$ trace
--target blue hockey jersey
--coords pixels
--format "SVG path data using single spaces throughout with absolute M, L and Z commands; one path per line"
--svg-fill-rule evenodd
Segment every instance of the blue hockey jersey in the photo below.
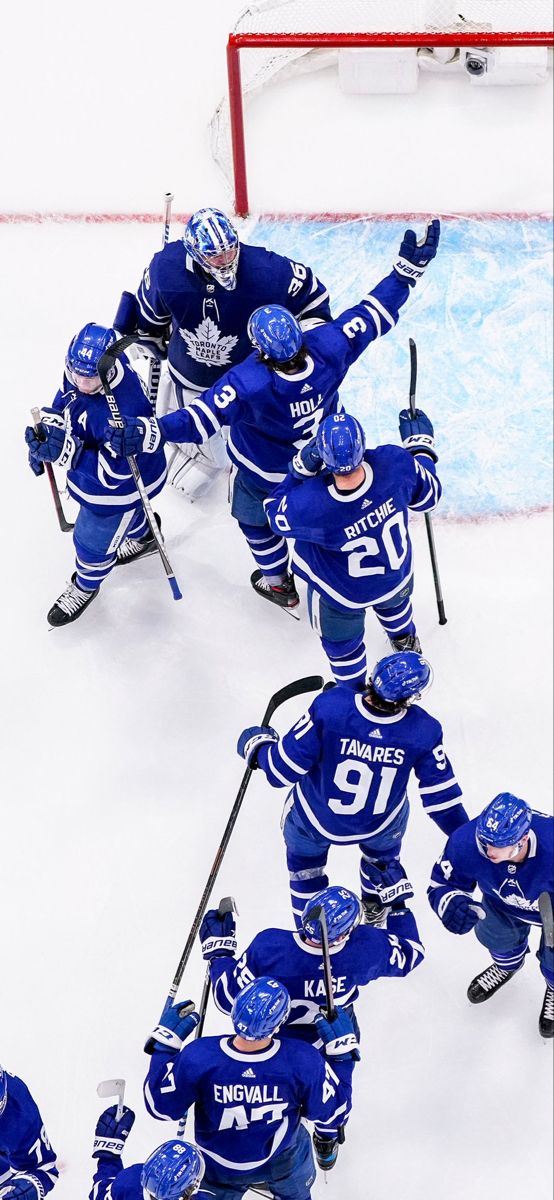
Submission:
M 261 931 L 238 961 L 230 956 L 212 959 L 210 969 L 215 1003 L 222 1012 L 230 1015 L 236 995 L 254 979 L 267 975 L 278 980 L 287 988 L 292 1000 L 291 1016 L 280 1031 L 280 1037 L 300 1038 L 321 1049 L 323 1044 L 317 1033 L 315 1018 L 326 1004 L 325 985 L 321 950 L 306 943 L 298 932 L 274 928 Z M 410 910 L 389 914 L 386 930 L 360 924 L 344 944 L 330 948 L 334 997 L 337 1004 L 344 1007 L 354 1004 L 358 997 L 360 988 L 381 977 L 404 977 L 423 961 L 424 954 L 415 920 Z
M 7 1104 L 0 1118 L 0 1191 L 21 1173 L 37 1183 L 41 1197 L 51 1191 L 57 1181 L 56 1155 L 48 1139 L 39 1110 L 26 1085 L 19 1077 L 6 1072 L 7 1082 Z
M 259 246 L 241 244 L 235 290 L 229 291 L 201 271 L 180 240 L 170 243 L 155 255 L 144 275 L 137 293 L 139 333 L 158 337 L 169 334 L 168 363 L 171 376 L 182 385 L 203 390 L 210 387 L 226 371 L 246 358 L 252 349 L 246 330 L 249 318 L 256 308 L 269 304 L 280 304 L 296 315 L 305 328 L 312 321 L 330 320 L 329 296 L 326 289 L 309 268 Z
M 291 374 L 270 368 L 253 352 L 244 362 L 230 370 L 211 388 L 185 408 L 161 418 L 159 422 L 164 437 L 171 442 L 203 442 L 224 426 L 229 426 L 228 452 L 235 465 L 270 490 L 285 478 L 289 463 L 296 450 L 314 437 L 323 418 L 342 409 L 337 391 L 351 365 L 374 340 L 390 331 L 397 322 L 400 309 L 410 294 L 410 286 L 393 271 L 358 304 L 342 313 L 338 318 L 306 333 L 303 339 L 306 353 L 305 365 Z
M 151 1115 L 160 1119 L 177 1120 L 193 1105 L 195 1109 L 195 1141 L 207 1160 L 227 1172 L 263 1172 L 265 1165 L 288 1148 L 295 1139 L 302 1116 L 321 1125 L 335 1126 L 344 1122 L 350 1110 L 353 1062 L 339 1063 L 331 1067 L 312 1046 L 275 1038 L 267 1049 L 246 1053 L 236 1050 L 233 1037 L 202 1037 L 171 1056 L 165 1048 L 153 1052 L 145 1085 L 145 1103 Z
M 312 479 L 300 480 L 289 474 L 263 503 L 272 531 L 295 541 L 292 564 L 295 572 L 342 611 L 358 609 L 391 599 L 412 576 L 412 547 L 408 529 L 408 509 L 426 513 L 435 507 L 441 495 L 441 488 L 431 457 L 420 455 L 415 457 L 402 447 L 383 445 L 364 453 L 365 481 L 352 492 L 339 491 L 330 472 L 324 471 Z
M 296 806 L 305 824 L 335 844 L 357 843 L 381 833 L 393 822 L 406 801 L 407 786 L 412 770 L 417 774 L 424 809 L 444 832 L 449 833 L 468 819 L 460 800 L 461 790 L 443 747 L 443 733 L 440 723 L 419 706 L 412 705 L 395 715 L 388 716 L 371 709 L 362 696 L 346 686 L 338 686 L 317 696 L 308 710 L 278 742 L 260 747 L 256 759 L 273 787 L 292 786 Z
M 533 811 L 527 856 L 521 864 L 510 861 L 495 863 L 489 860 L 476 839 L 477 817 L 451 834 L 443 853 L 433 869 L 428 895 L 432 908 L 440 916 L 453 893 L 461 892 L 472 895 L 478 886 L 484 897 L 490 898 L 498 908 L 512 918 L 516 917 L 528 924 L 541 925 L 538 903 L 539 895 L 546 890 L 554 900 L 554 817 Z
M 53 402 L 52 411 L 64 415 L 67 429 L 74 439 L 75 447 L 67 473 L 68 491 L 81 506 L 101 514 L 108 514 L 118 509 L 129 509 L 141 503 L 127 459 L 116 455 L 104 444 L 105 432 L 111 420 L 111 413 L 106 399 L 102 393 L 87 395 L 78 391 L 65 373 L 63 383 Z M 124 356 L 117 361 L 115 377 L 110 385 L 122 417 L 152 416 L 152 408 L 141 380 Z M 167 472 L 164 449 L 160 449 L 152 454 L 140 454 L 136 459 L 148 496 L 152 499 L 162 490 Z

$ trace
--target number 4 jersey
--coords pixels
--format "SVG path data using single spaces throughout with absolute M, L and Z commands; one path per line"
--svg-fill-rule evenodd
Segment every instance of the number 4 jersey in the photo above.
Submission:
M 274 787 L 293 786 L 294 802 L 305 824 L 334 844 L 358 843 L 382 833 L 395 819 L 406 802 L 408 781 L 412 770 L 417 774 L 424 808 L 443 832 L 449 833 L 469 819 L 460 801 L 461 790 L 442 745 L 443 735 L 440 723 L 419 706 L 413 705 L 394 715 L 388 716 L 371 709 L 361 693 L 354 693 L 348 686 L 339 686 L 319 695 L 306 713 L 278 743 L 262 746 L 258 753 L 258 763 Z
M 294 571 L 341 611 L 352 611 L 391 600 L 412 576 L 412 549 L 408 531 L 408 508 L 422 513 L 433 509 L 440 499 L 441 489 L 432 460 L 427 455 L 413 456 L 401 446 L 382 445 L 364 454 L 364 480 L 355 490 L 344 492 L 336 488 L 333 475 L 327 470 L 313 479 L 297 480 L 290 473 L 263 504 L 273 531 L 296 541 L 293 557 Z

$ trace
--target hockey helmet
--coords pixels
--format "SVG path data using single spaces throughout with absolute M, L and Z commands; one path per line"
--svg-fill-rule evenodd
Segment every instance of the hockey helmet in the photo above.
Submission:
M 141 1175 L 141 1182 L 144 1200 L 188 1200 L 198 1192 L 205 1172 L 204 1159 L 195 1146 L 182 1141 L 172 1140 L 164 1143 L 155 1150 L 144 1163 Z
M 366 445 L 364 430 L 358 421 L 350 415 L 345 413 L 331 414 L 324 419 L 319 428 L 316 441 L 316 447 L 325 465 L 335 474 L 343 474 L 350 473 L 362 463 Z
M 116 331 L 112 328 L 102 326 L 92 322 L 86 325 L 75 335 L 70 344 L 67 352 L 65 365 L 66 373 L 71 381 L 78 389 L 90 394 L 101 389 L 101 385 L 98 373 L 98 364 L 102 356 L 117 338 Z
M 433 677 L 432 668 L 425 658 L 413 651 L 405 651 L 386 656 L 377 663 L 371 676 L 371 687 L 379 698 L 390 704 L 410 704 L 417 700 L 431 685 Z
M 302 915 L 302 925 L 307 938 L 318 945 L 322 945 L 321 919 L 311 915 L 314 909 L 321 907 L 327 927 L 329 944 L 334 945 L 347 939 L 360 923 L 362 916 L 362 906 L 359 898 L 348 889 L 336 886 L 330 886 L 315 895 L 307 904 Z
M 476 836 L 479 843 L 482 847 L 490 846 L 498 848 L 504 848 L 516 845 L 525 837 L 531 827 L 532 809 L 522 800 L 510 793 L 499 793 L 483 811 L 478 818 L 476 828 Z
M 277 363 L 285 363 L 293 360 L 302 348 L 302 331 L 298 322 L 294 315 L 281 305 L 273 304 L 256 309 L 249 318 L 247 330 L 251 342 L 265 358 Z
M 236 286 L 236 277 L 239 259 L 240 245 L 237 231 L 227 216 L 219 209 L 206 207 L 192 214 L 185 228 L 183 240 L 186 249 L 196 263 L 226 290 L 234 290 Z
M 235 1032 L 247 1041 L 257 1041 L 272 1037 L 287 1020 L 291 1007 L 291 1000 L 288 991 L 281 983 L 269 977 L 261 977 L 255 980 L 240 992 L 234 1002 L 231 1018 Z

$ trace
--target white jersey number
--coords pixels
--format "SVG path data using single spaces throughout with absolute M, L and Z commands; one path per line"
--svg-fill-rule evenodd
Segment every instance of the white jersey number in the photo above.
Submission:
M 382 547 L 376 538 L 366 536 L 358 538 L 343 545 L 340 550 L 348 554 L 348 571 L 351 577 L 361 577 L 386 573 L 386 566 L 371 566 L 367 560 L 381 555 L 384 549 L 391 570 L 398 570 L 404 562 L 408 552 L 407 532 L 403 513 L 399 512 L 392 515 L 383 526 L 381 531 Z M 397 530 L 397 546 L 393 537 L 393 530 Z
M 331 797 L 328 802 L 330 808 L 336 813 L 348 815 L 356 815 L 367 805 L 370 789 L 376 773 L 367 763 L 352 759 L 346 759 L 339 763 L 332 781 L 339 790 L 350 795 L 350 799 Z M 376 816 L 385 812 L 397 772 L 396 767 L 379 767 L 380 780 L 373 811 Z

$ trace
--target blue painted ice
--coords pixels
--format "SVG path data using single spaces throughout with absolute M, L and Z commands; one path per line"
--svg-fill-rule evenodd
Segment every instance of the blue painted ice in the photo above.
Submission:
M 443 221 L 440 254 L 402 313 L 398 328 L 365 354 L 348 376 L 341 392 L 346 405 L 363 423 L 372 442 L 398 441 L 397 411 L 407 403 L 409 376 L 408 337 L 416 339 L 419 361 L 417 401 L 434 420 L 444 492 L 440 513 L 455 517 L 481 517 L 533 510 L 552 504 L 552 225 L 545 219 L 451 217 Z M 336 222 L 260 219 L 249 239 L 311 264 L 330 289 L 334 316 L 363 296 L 364 292 L 388 272 L 407 223 L 405 218 L 370 218 Z

